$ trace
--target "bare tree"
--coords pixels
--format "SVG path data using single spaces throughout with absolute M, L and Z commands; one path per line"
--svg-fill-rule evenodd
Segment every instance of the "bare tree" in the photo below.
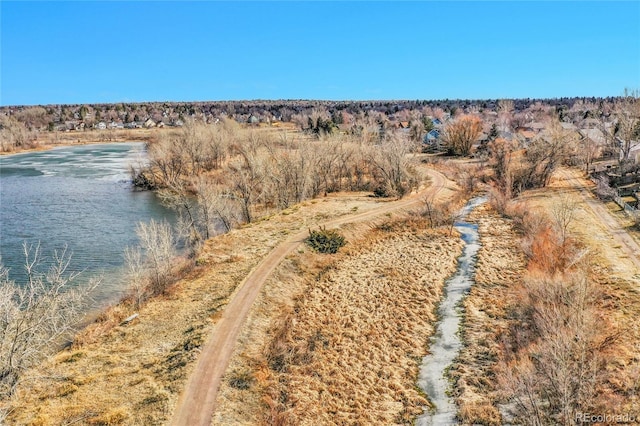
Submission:
M 417 179 L 416 175 L 411 163 L 409 155 L 413 150 L 414 145 L 405 139 L 395 133 L 379 145 L 371 147 L 369 159 L 372 166 L 374 176 L 377 182 L 380 195 L 388 196 L 393 195 L 401 197 L 410 191 L 416 185 Z
M 130 294 L 133 299 L 136 309 L 139 309 L 148 296 L 149 288 L 149 275 L 143 259 L 142 251 L 140 247 L 132 248 L 127 246 L 124 253 L 127 280 L 129 287 Z
M 229 164 L 229 169 L 232 192 L 235 198 L 239 200 L 241 204 L 241 209 L 244 220 L 248 223 L 252 222 L 254 210 L 255 206 L 261 198 L 263 192 L 264 172 L 262 165 L 262 159 L 258 157 L 258 153 L 251 150 L 242 151 L 240 159 Z
M 171 281 L 172 266 L 176 253 L 175 243 L 171 227 L 166 221 L 158 222 L 152 219 L 149 223 L 140 222 L 136 229 L 144 255 L 144 262 L 150 281 L 150 287 L 152 294 L 160 294 L 165 292 Z
M 569 276 L 557 276 L 553 278 L 527 278 L 524 284 L 526 299 L 520 303 L 524 321 L 531 325 L 531 341 L 518 351 L 513 359 L 502 365 L 498 380 L 506 398 L 515 403 L 510 408 L 518 423 L 537 425 L 551 424 L 574 425 L 576 412 L 588 412 L 595 408 L 597 389 L 604 381 L 602 352 L 614 339 L 613 334 L 607 335 L 604 331 L 604 326 L 597 316 L 595 307 L 599 294 L 596 288 L 586 277 L 585 273 L 574 272 Z
M 216 229 L 216 225 L 221 225 L 225 233 L 229 232 L 233 227 L 237 219 L 237 213 L 236 202 L 231 194 L 219 186 L 214 184 L 209 180 L 201 176 L 196 182 L 197 204 L 197 220 L 201 225 L 203 229 L 205 239 L 211 238 L 215 233 Z
M 626 91 L 623 97 L 616 105 L 615 114 L 616 120 L 614 130 L 615 137 L 619 140 L 621 153 L 620 158 L 621 162 L 627 161 L 634 141 L 640 140 L 640 94 L 636 91 L 632 92 Z
M 568 196 L 564 196 L 561 200 L 551 206 L 551 217 L 553 221 L 554 228 L 557 233 L 560 243 L 560 245 L 564 245 L 568 238 L 569 234 L 569 228 L 573 222 L 575 217 L 575 214 L 578 208 L 578 204 L 570 199 Z
M 442 138 L 451 154 L 466 156 L 470 154 L 472 146 L 477 140 L 482 131 L 482 122 L 477 116 L 465 115 L 448 124 L 444 129 L 442 134 Z
M 64 339 L 72 336 L 79 321 L 83 315 L 90 292 L 98 285 L 99 280 L 93 279 L 81 287 L 72 286 L 79 274 L 68 271 L 70 257 L 65 250 L 54 252 L 53 261 L 46 271 L 42 270 L 42 253 L 39 245 L 31 246 L 23 244 L 27 282 L 23 285 L 18 285 L 9 279 L 9 272 L 0 262 L 0 396 L 6 396 L 12 393 L 23 371 L 39 362 L 52 351 L 64 343 Z

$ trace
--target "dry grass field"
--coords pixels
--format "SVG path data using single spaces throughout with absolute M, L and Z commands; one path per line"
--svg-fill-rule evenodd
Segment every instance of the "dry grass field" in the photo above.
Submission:
M 120 304 L 104 314 L 78 336 L 74 345 L 26 374 L 12 401 L 7 422 L 13 424 L 57 425 L 66 424 L 165 424 L 171 416 L 178 397 L 193 366 L 201 344 L 219 317 L 234 289 L 254 266 L 275 246 L 293 233 L 328 219 L 376 208 L 381 203 L 365 194 L 333 194 L 324 198 L 303 203 L 209 241 L 198 261 L 198 267 L 175 285 L 167 295 L 152 300 L 138 311 L 140 317 L 126 325 L 121 325 L 122 320 L 135 312 L 130 304 Z
M 402 218 L 388 218 L 374 226 L 368 224 L 342 229 L 350 243 L 335 256 L 318 255 L 306 249 L 289 258 L 266 285 L 246 325 L 239 345 L 219 393 L 214 424 L 316 424 L 320 423 L 377 424 L 409 423 L 429 405 L 415 386 L 419 362 L 426 352 L 428 339 L 434 329 L 436 305 L 441 296 L 444 280 L 454 272 L 462 244 L 456 234 L 450 236 L 447 230 L 426 230 L 424 222 Z

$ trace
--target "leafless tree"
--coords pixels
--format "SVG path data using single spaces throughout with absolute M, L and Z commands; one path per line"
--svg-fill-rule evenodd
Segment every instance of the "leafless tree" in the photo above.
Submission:
M 147 298 L 150 289 L 149 286 L 150 281 L 148 272 L 143 259 L 142 251 L 140 247 L 127 247 L 125 250 L 124 255 L 126 271 L 126 276 L 129 287 L 130 294 L 137 310 L 140 307 Z
M 408 193 L 411 189 L 415 187 L 417 180 L 415 170 L 412 166 L 409 155 L 414 149 L 414 145 L 410 142 L 396 134 L 387 138 L 381 145 L 372 146 L 369 157 L 369 161 L 381 195 L 393 195 L 401 197 Z
M 442 138 L 448 149 L 451 154 L 466 156 L 470 154 L 472 146 L 477 140 L 482 131 L 482 121 L 476 116 L 467 115 L 460 117 L 447 125 L 444 129 L 442 134 Z
M 501 372 L 498 376 L 500 385 L 508 399 L 514 403 L 511 410 L 518 423 L 537 425 L 551 424 L 574 425 L 576 412 L 588 412 L 595 407 L 597 387 L 604 382 L 602 350 L 615 339 L 606 333 L 601 321 L 596 314 L 595 305 L 599 294 L 595 286 L 587 278 L 585 273 L 577 273 L 551 278 L 528 278 L 525 282 L 526 298 L 521 305 L 526 320 L 532 327 L 531 341 L 511 360 L 501 366 Z
M 0 150 L 3 152 L 11 152 L 18 148 L 29 148 L 35 146 L 36 134 L 32 131 L 27 130 L 26 126 L 21 122 L 12 117 L 0 116 Z
M 236 199 L 240 201 L 243 218 L 249 224 L 254 218 L 254 208 L 261 198 L 263 193 L 264 173 L 262 159 L 255 150 L 247 150 L 242 152 L 240 158 L 234 161 L 229 164 L 229 171 L 232 193 Z
M 526 189 L 544 187 L 548 185 L 553 173 L 566 159 L 573 143 L 575 142 L 574 137 L 571 133 L 564 131 L 557 120 L 553 120 L 548 128 L 548 133 L 539 137 L 532 142 L 526 150 L 517 172 L 514 172 L 514 178 L 513 182 L 516 192 Z
M 0 396 L 8 396 L 13 392 L 21 374 L 24 370 L 36 364 L 72 336 L 79 321 L 82 317 L 88 301 L 88 295 L 99 283 L 99 279 L 93 279 L 81 287 L 73 286 L 79 274 L 69 271 L 70 257 L 65 250 L 54 252 L 53 260 L 47 270 L 43 272 L 43 260 L 40 245 L 30 246 L 25 243 L 23 247 L 25 258 L 26 284 L 18 285 L 9 279 L 9 272 L 0 262 Z
M 215 233 L 216 229 L 216 225 L 221 225 L 225 233 L 229 232 L 233 227 L 237 219 L 237 213 L 236 202 L 230 193 L 204 177 L 200 177 L 196 182 L 197 213 L 198 221 L 204 230 L 204 235 L 205 239 L 211 238 Z
M 629 159 L 629 155 L 634 141 L 640 140 L 640 93 L 636 91 L 633 92 L 625 91 L 623 98 L 616 104 L 615 113 L 616 120 L 614 130 L 615 137 L 619 140 L 621 153 L 620 160 L 623 162 Z
M 150 281 L 150 289 L 152 294 L 161 294 L 165 292 L 171 281 L 172 275 L 172 268 L 176 255 L 176 248 L 173 233 L 169 224 L 165 221 L 159 222 L 152 219 L 149 223 L 140 222 L 136 229 L 136 233 L 140 241 L 140 245 L 144 254 L 144 262 Z
M 564 196 L 556 203 L 551 206 L 551 218 L 553 221 L 553 225 L 559 239 L 560 245 L 564 245 L 569 235 L 569 228 L 574 221 L 576 212 L 578 208 L 578 204 L 567 196 Z

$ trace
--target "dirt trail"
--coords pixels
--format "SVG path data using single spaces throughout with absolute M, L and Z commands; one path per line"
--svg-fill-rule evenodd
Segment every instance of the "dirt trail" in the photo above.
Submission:
M 577 170 L 573 170 L 563 169 L 558 172 L 571 186 L 573 189 L 577 190 L 584 201 L 599 220 L 607 231 L 619 245 L 621 249 L 633 265 L 640 270 L 640 247 L 637 243 L 621 226 L 602 203 L 595 199 L 587 187 L 587 183 Z
M 210 426 L 215 409 L 216 395 L 222 378 L 229 363 L 239 334 L 253 304 L 267 278 L 286 256 L 299 246 L 307 235 L 307 231 L 301 231 L 271 251 L 238 287 L 213 330 L 204 346 L 197 363 L 179 400 L 171 425 L 190 426 L 195 425 Z M 427 196 L 434 196 L 444 189 L 447 182 L 446 177 L 438 172 L 429 169 L 428 174 L 431 179 L 431 185 L 426 189 L 405 199 L 388 203 L 374 210 L 341 218 L 320 224 L 321 226 L 334 227 L 347 223 L 368 220 L 385 213 L 416 206 Z

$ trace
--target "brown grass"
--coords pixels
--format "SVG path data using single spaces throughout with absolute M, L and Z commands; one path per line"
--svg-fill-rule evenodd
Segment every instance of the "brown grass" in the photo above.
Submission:
M 7 424 L 29 424 L 56 425 L 74 422 L 81 424 L 162 424 L 170 418 L 189 373 L 193 368 L 200 346 L 219 317 L 233 291 L 246 275 L 273 247 L 293 233 L 316 224 L 320 217 L 331 218 L 353 213 L 355 207 L 359 213 L 378 206 L 379 202 L 363 194 L 336 194 L 326 198 L 303 204 L 285 214 L 277 214 L 210 240 L 199 257 L 196 268 L 189 276 L 175 284 L 166 294 L 150 301 L 138 311 L 140 317 L 128 324 L 121 325 L 122 320 L 134 312 L 131 304 L 123 303 L 104 313 L 78 336 L 74 345 L 25 374 L 13 400 L 8 402 L 11 411 Z
M 491 425 L 501 424 L 501 418 L 496 405 L 498 396 L 495 381 L 495 367 L 501 350 L 500 345 L 502 338 L 509 330 L 508 308 L 513 302 L 512 288 L 519 283 L 526 266 L 525 258 L 520 247 L 519 237 L 514 230 L 511 221 L 500 217 L 485 204 L 472 212 L 470 220 L 477 220 L 482 245 L 478 253 L 475 282 L 469 294 L 464 300 L 463 339 L 465 345 L 450 373 L 455 385 L 455 396 L 459 409 L 459 416 L 466 423 L 475 423 Z
M 558 272 L 579 267 L 567 261 L 577 249 L 586 248 L 590 252 L 581 260 L 582 268 L 587 264 L 588 279 L 592 283 L 594 295 L 599 295 L 589 303 L 590 315 L 598 319 L 592 326 L 598 329 L 584 331 L 594 336 L 594 346 L 589 355 L 595 354 L 594 362 L 603 362 L 598 372 L 598 382 L 591 408 L 604 412 L 627 413 L 637 416 L 640 404 L 637 394 L 640 375 L 640 310 L 639 273 L 628 260 L 619 255 L 619 248 L 598 220 L 585 205 L 579 204 L 565 246 L 557 246 L 557 239 L 550 232 L 544 216 L 552 213 L 553 207 L 568 197 L 573 201 L 581 203 L 578 194 L 568 189 L 563 181 L 556 179 L 548 189 L 526 192 L 520 199 L 527 204 L 511 205 L 504 210 L 517 218 L 513 221 L 491 214 L 479 220 L 483 247 L 479 251 L 476 282 L 465 302 L 464 339 L 466 343 L 451 374 L 455 381 L 455 393 L 461 419 L 466 423 L 501 424 L 500 404 L 505 403 L 496 376 L 504 378 L 518 370 L 522 374 L 533 374 L 530 366 L 513 358 L 514 351 L 531 345 L 533 337 L 525 324 L 517 323 L 527 305 L 536 302 L 529 297 L 536 279 L 562 279 Z M 530 349 L 544 348 L 544 342 Z M 529 278 L 528 284 L 523 281 L 526 274 Z M 521 242 L 522 234 L 528 237 Z M 547 291 L 545 286 L 538 291 Z
M 307 249 L 290 258 L 267 284 L 247 325 L 227 377 L 220 390 L 214 424 L 307 424 L 330 423 L 371 424 L 409 423 L 429 404 L 415 386 L 419 362 L 426 352 L 426 345 L 436 320 L 434 308 L 441 296 L 444 279 L 453 273 L 461 247 L 458 236 L 449 237 L 448 230 L 426 230 L 424 220 L 392 219 L 378 225 L 362 225 L 343 228 L 348 244 L 339 254 L 330 256 L 316 254 Z M 249 388 L 240 389 L 230 383 L 239 372 L 253 379 Z

